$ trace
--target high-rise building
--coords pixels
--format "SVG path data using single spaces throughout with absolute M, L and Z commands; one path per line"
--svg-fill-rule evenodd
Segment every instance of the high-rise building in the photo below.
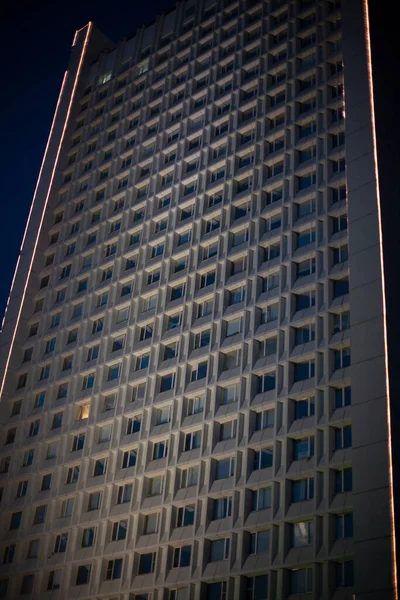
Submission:
M 361 0 L 327 1 L 187 0 L 115 46 L 91 24 L 76 32 L 69 67 L 64 78 L 29 217 L 1 335 L 0 598 L 128 600 L 396 600 L 397 594 L 388 363 L 381 221 L 367 3 Z

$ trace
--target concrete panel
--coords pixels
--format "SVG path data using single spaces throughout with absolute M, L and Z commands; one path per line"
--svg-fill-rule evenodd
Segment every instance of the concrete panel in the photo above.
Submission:
M 385 537 L 358 543 L 354 541 L 354 551 L 357 558 L 355 562 L 355 588 L 357 600 L 362 593 L 366 592 L 370 593 L 375 591 L 375 600 L 382 600 L 383 592 L 391 590 L 391 559 L 391 538 Z
M 353 449 L 370 443 L 372 444 L 383 441 L 387 443 L 388 437 L 387 410 L 386 401 L 386 397 L 382 397 L 370 401 L 357 404 L 352 407 L 352 421 L 362 423 L 362 427 L 354 427 L 352 433 L 352 445 Z
M 352 325 L 364 322 L 383 314 L 382 305 L 382 286 L 380 278 L 374 281 L 354 288 L 352 285 L 351 274 L 350 277 L 350 294 L 351 306 L 354 306 L 355 302 L 361 303 L 357 306 L 357 310 L 352 310 Z
M 379 245 L 369 247 L 365 249 L 358 249 L 356 253 L 352 253 L 353 245 L 352 238 L 351 235 L 349 241 L 350 263 L 350 271 L 351 285 L 352 289 L 359 287 L 366 284 L 371 283 L 381 277 L 381 269 Z
M 353 494 L 360 494 L 368 491 L 388 487 L 388 446 L 386 441 L 366 446 L 354 448 L 352 453 L 354 469 L 353 470 Z
M 357 494 L 353 495 L 353 511 L 354 539 L 359 542 L 381 537 L 390 536 L 391 534 L 389 505 L 390 497 L 389 487 L 385 487 L 362 494 Z M 371 515 L 379 516 L 379 518 L 371 518 Z
M 382 321 L 381 316 L 368 321 L 367 327 L 362 323 L 351 327 L 352 362 L 353 365 L 360 362 L 378 357 L 384 357 L 385 348 L 384 345 L 384 339 Z
M 350 164 L 352 161 L 365 155 L 373 152 L 373 140 L 371 131 L 371 127 L 367 125 L 352 133 L 347 135 L 345 139 L 346 149 L 346 165 Z
M 375 179 L 375 173 L 374 156 L 372 152 L 370 152 L 351 162 L 352 168 L 347 167 L 347 186 L 349 193 L 354 189 L 365 184 L 366 183 Z
M 359 403 L 366 402 L 386 395 L 386 376 L 385 363 L 382 357 L 369 360 L 351 366 L 352 386 L 353 393 L 352 396 L 352 404 L 355 405 Z M 363 423 L 358 426 L 362 427 Z

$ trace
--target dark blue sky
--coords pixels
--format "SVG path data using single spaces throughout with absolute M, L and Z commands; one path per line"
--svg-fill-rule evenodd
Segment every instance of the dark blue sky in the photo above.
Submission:
M 103 0 L 56 2 L 48 0 L 28 1 L 11 3 L 3 13 L 0 26 L 0 49 L 3 60 L 0 90 L 0 113 L 1 117 L 0 138 L 1 157 L 0 180 L 2 215 L 0 222 L 0 254 L 2 258 L 2 272 L 0 282 L 0 322 L 4 310 L 46 142 L 63 75 L 68 65 L 69 54 L 74 32 L 90 20 L 115 42 L 125 35 L 132 35 L 141 24 L 153 21 L 158 12 L 173 7 L 174 0 L 151 0 L 147 2 L 120 0 L 114 3 Z

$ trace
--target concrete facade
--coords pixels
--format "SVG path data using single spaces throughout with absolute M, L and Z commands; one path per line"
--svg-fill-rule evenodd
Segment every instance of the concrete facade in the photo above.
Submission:
M 274 600 L 397 599 L 394 553 L 390 424 L 381 228 L 369 60 L 367 7 L 360 1 L 338 2 L 196 2 L 187 0 L 115 46 L 90 24 L 75 35 L 70 64 L 63 84 L 0 340 L 1 377 L 0 524 L 0 598 L 139 600 Z

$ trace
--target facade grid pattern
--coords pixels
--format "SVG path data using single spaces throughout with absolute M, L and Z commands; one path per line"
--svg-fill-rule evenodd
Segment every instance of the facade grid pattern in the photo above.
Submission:
M 1 513 L 0 598 L 93 598 L 107 600 L 170 600 L 248 598 L 254 600 L 281 598 L 352 598 L 352 475 L 350 318 L 343 87 L 340 4 L 336 2 L 230 2 L 204 5 L 188 1 L 177 5 L 175 31 L 157 35 L 147 47 L 144 32 L 136 34 L 131 58 L 118 48 L 84 72 L 68 148 L 63 149 L 63 173 L 48 214 L 49 224 L 43 236 L 42 266 L 21 352 L 20 369 L 8 375 L 6 386 L 13 391 L 0 409 L 4 426 L 0 462 Z

